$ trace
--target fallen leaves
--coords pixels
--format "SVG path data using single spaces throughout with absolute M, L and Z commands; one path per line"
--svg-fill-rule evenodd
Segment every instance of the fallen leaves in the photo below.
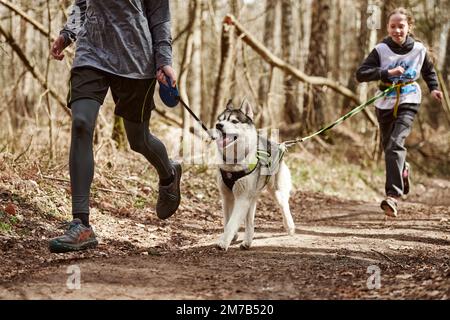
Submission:
M 5 206 L 4 211 L 5 212 L 10 215 L 13 216 L 15 216 L 17 214 L 17 210 L 18 210 L 17 206 L 12 203 L 9 203 Z

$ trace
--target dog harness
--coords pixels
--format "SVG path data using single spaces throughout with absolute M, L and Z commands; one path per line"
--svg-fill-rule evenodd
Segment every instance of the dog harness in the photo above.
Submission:
M 280 144 L 274 143 L 258 135 L 258 148 L 256 152 L 256 162 L 250 163 L 245 170 L 237 171 L 226 171 L 220 168 L 220 172 L 224 183 L 231 191 L 233 188 L 235 183 L 240 179 L 254 172 L 255 170 L 260 169 L 265 177 L 265 183 L 263 187 L 264 188 L 270 180 L 271 176 L 277 172 L 280 163 L 286 151 Z

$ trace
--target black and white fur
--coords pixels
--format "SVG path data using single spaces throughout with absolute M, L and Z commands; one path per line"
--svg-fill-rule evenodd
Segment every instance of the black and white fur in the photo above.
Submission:
M 240 226 L 245 220 L 245 234 L 240 249 L 250 249 L 254 235 L 254 223 L 257 200 L 263 190 L 266 186 L 281 208 L 284 226 L 287 233 L 292 236 L 295 232 L 295 225 L 290 211 L 289 202 L 290 193 L 292 188 L 290 172 L 284 161 L 280 161 L 277 171 L 267 179 L 262 173 L 263 168 L 260 167 L 235 182 L 232 190 L 226 186 L 219 169 L 217 181 L 222 198 L 224 230 L 217 243 L 218 248 L 226 251 L 233 240 L 237 240 L 237 234 Z M 235 109 L 230 101 L 226 108 L 218 118 L 216 125 L 216 129 L 219 135 L 216 141 L 219 153 L 224 161 L 218 168 L 228 172 L 238 172 L 246 169 L 250 159 L 254 159 L 257 151 L 258 141 L 257 131 L 253 122 L 253 112 L 250 104 L 245 98 L 239 109 Z M 229 159 L 231 154 L 234 159 Z

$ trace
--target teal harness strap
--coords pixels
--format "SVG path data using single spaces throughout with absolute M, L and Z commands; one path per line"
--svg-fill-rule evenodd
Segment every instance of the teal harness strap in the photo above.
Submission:
M 272 153 L 260 148 L 256 152 L 256 162 L 249 164 L 246 170 L 239 171 L 233 172 L 227 172 L 220 169 L 221 175 L 224 182 L 227 187 L 232 191 L 235 182 L 244 177 L 252 173 L 259 168 L 267 170 L 260 173 L 265 176 L 265 180 L 264 185 L 262 188 L 263 190 L 269 182 L 272 175 L 277 172 L 277 167 L 286 152 L 286 147 L 282 144 L 277 144 L 276 152 L 277 152 L 275 160 Z M 275 149 L 270 149 L 273 151 Z

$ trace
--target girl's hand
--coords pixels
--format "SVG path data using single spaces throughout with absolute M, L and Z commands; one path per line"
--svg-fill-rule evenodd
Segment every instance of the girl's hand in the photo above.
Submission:
M 437 100 L 440 101 L 442 101 L 443 97 L 443 93 L 441 91 L 437 90 L 433 90 L 431 93 L 432 97 Z
M 393 69 L 388 70 L 388 74 L 390 77 L 393 76 L 401 76 L 405 71 L 405 69 L 403 67 L 399 66 Z

